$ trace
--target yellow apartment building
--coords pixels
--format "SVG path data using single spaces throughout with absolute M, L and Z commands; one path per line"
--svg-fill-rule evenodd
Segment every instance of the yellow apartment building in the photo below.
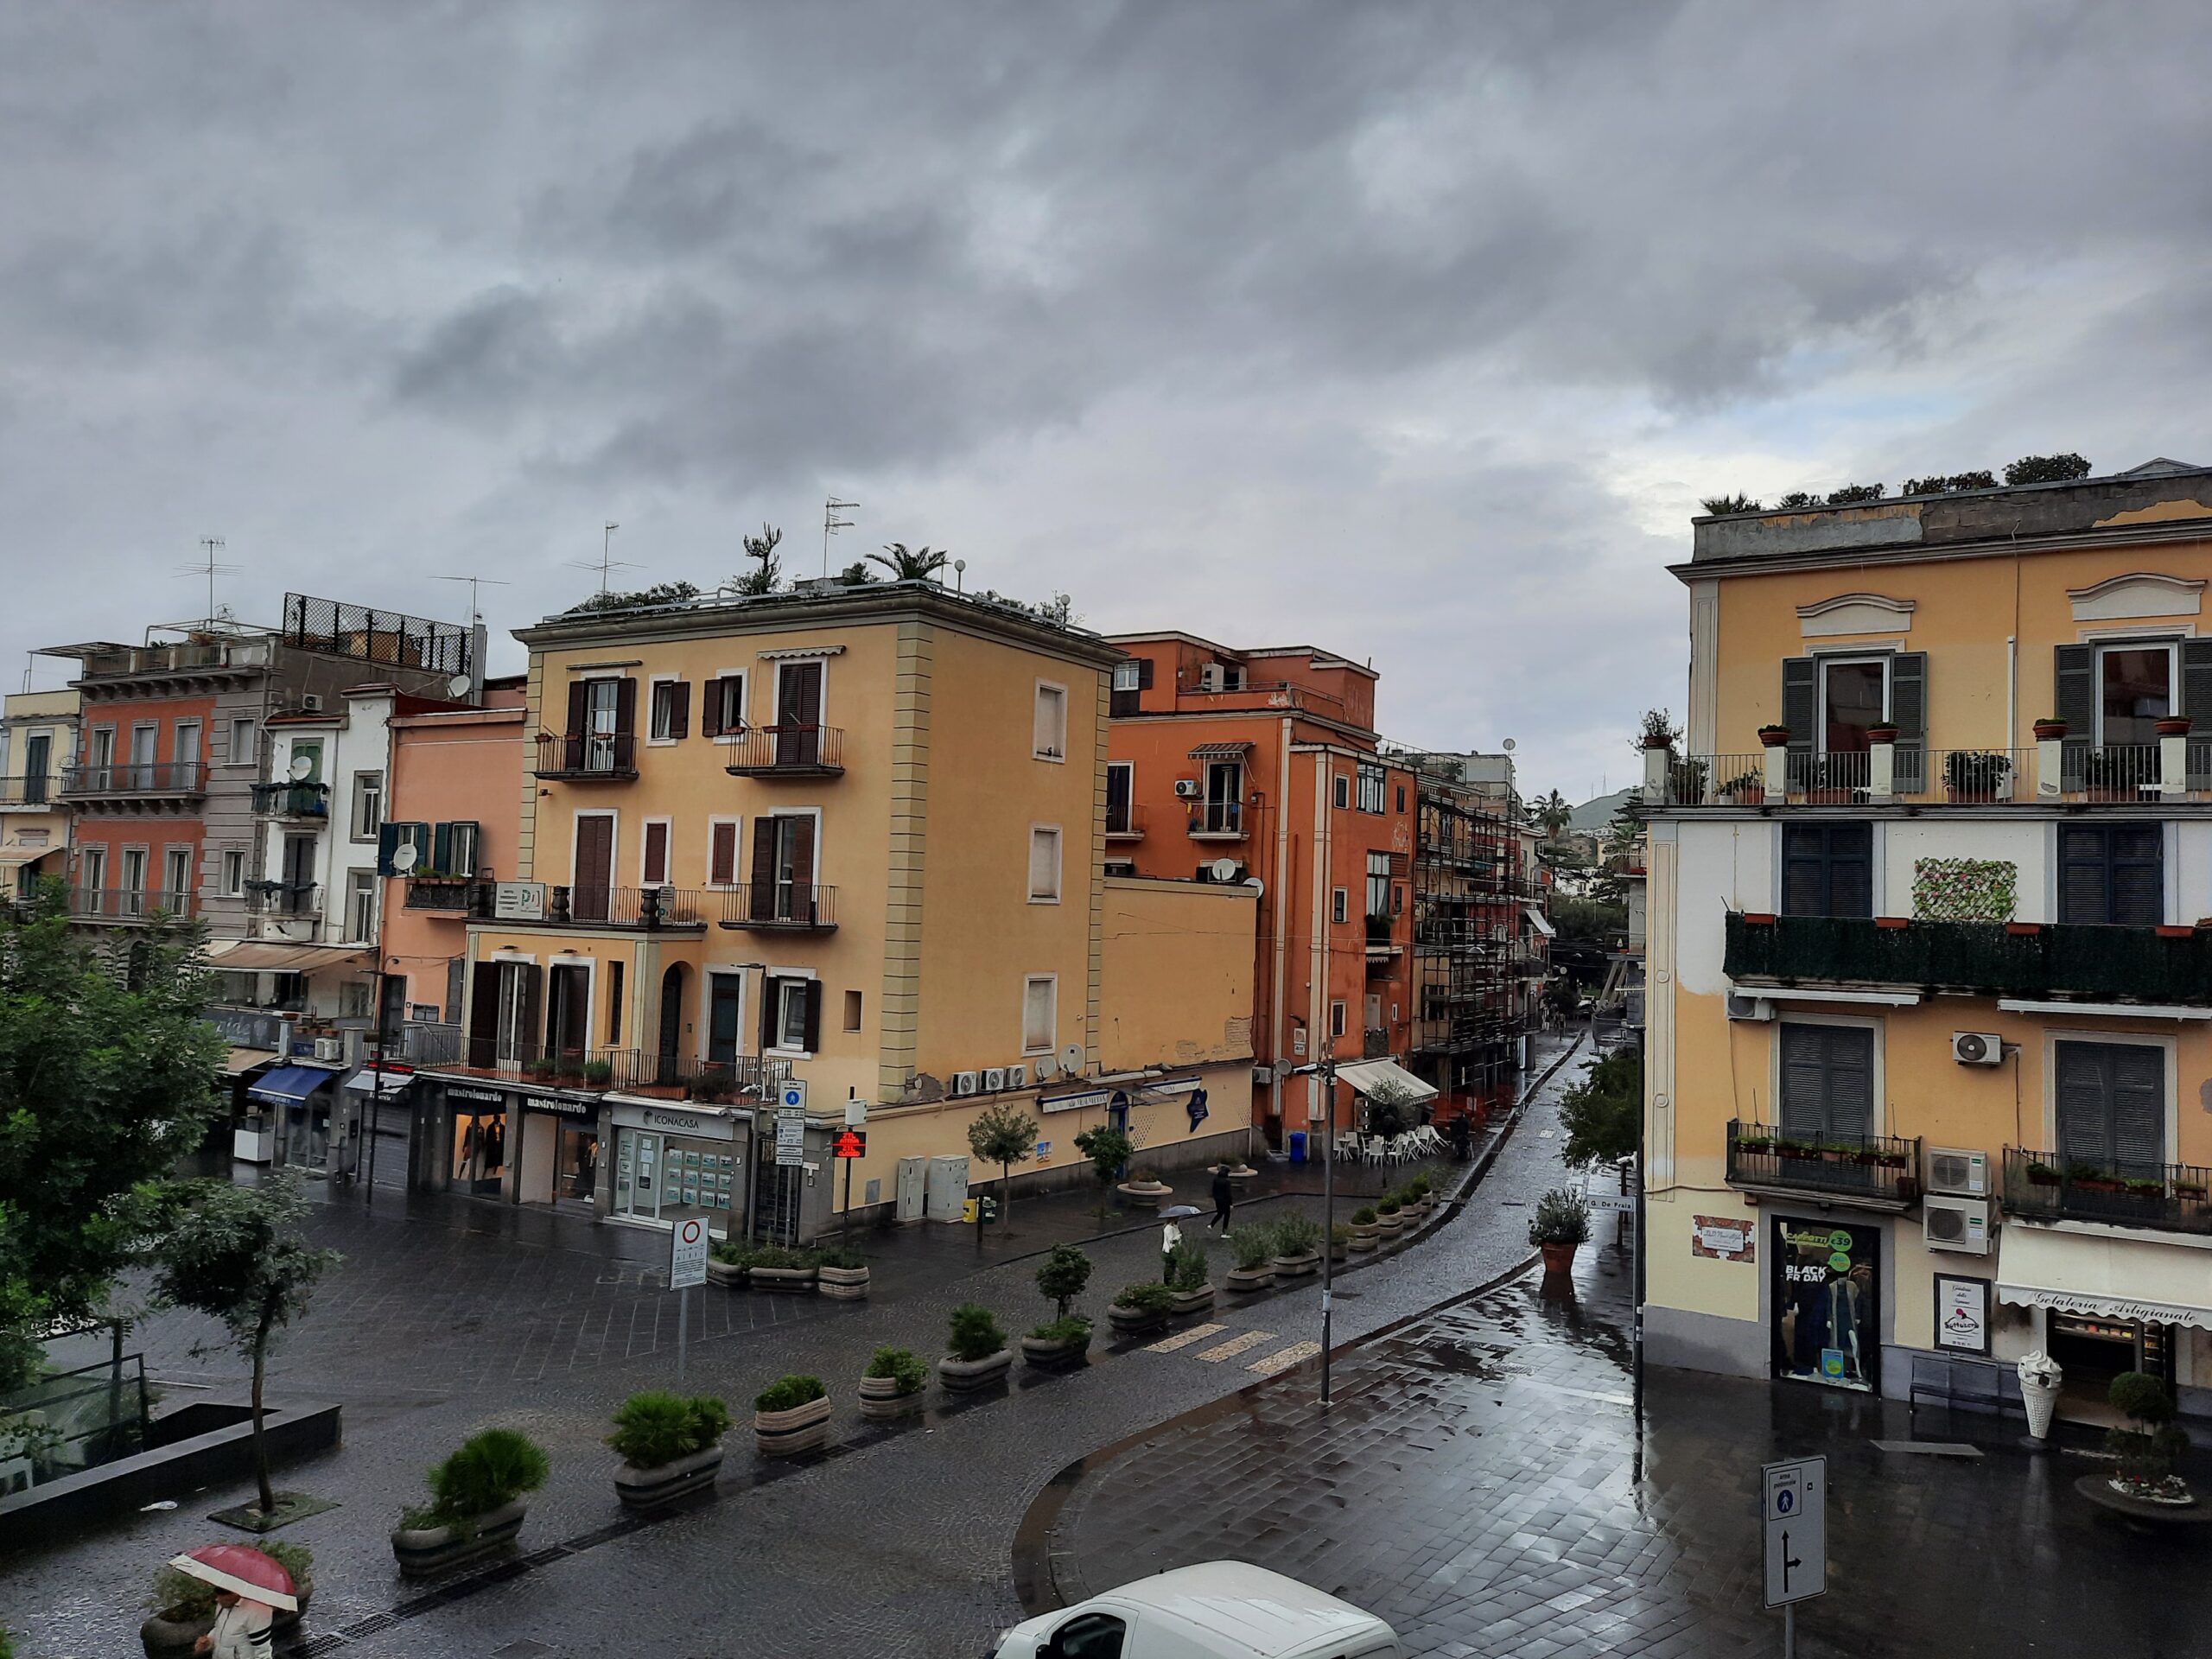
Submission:
M 60 794 L 65 769 L 74 762 L 81 701 L 75 689 L 10 693 L 0 704 L 0 899 L 29 896 L 41 879 L 67 877 L 70 820 Z
M 991 1104 L 1015 1102 L 1040 1124 L 1029 1185 L 1085 1176 L 1072 1136 L 1096 1122 L 1127 1121 L 1162 1170 L 1245 1147 L 1255 898 L 1251 890 L 1103 877 L 1108 679 L 1119 652 L 1096 636 L 1003 602 L 905 582 L 552 617 L 517 634 L 530 648 L 526 760 L 512 879 L 484 884 L 469 902 L 462 1055 L 418 1084 L 418 1138 L 448 1185 L 655 1226 L 702 1212 L 715 1230 L 810 1238 L 848 1209 L 858 1218 L 958 1216 L 969 1187 L 998 1172 L 968 1168 L 967 1125 Z M 866 1130 L 864 1156 L 834 1160 L 831 1143 L 849 1124 Z
M 2111 1376 L 2135 1368 L 2164 1376 L 2190 1412 L 2212 1410 L 2212 644 L 2202 599 L 2212 570 L 2212 471 L 2159 461 L 2117 476 L 1696 520 L 1688 563 L 1691 653 L 1685 741 L 1645 752 L 1649 823 L 1646 1141 L 1649 1357 L 1658 1363 L 1899 1396 L 2018 1392 L 2013 1362 L 2042 1349 L 2065 1369 L 2061 1414 L 2095 1421 Z

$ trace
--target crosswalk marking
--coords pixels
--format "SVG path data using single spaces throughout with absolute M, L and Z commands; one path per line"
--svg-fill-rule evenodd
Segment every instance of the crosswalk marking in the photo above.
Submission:
M 1224 1330 L 1226 1326 L 1220 1323 L 1205 1323 L 1147 1345 L 1147 1351 L 1172 1352 Z
M 1263 1357 L 1248 1367 L 1250 1371 L 1266 1376 L 1274 1376 L 1320 1353 L 1320 1344 L 1315 1340 L 1300 1341 Z
M 1272 1339 L 1275 1333 L 1264 1331 L 1251 1331 L 1198 1353 L 1194 1357 L 1202 1361 L 1217 1363 L 1241 1354 L 1262 1343 Z

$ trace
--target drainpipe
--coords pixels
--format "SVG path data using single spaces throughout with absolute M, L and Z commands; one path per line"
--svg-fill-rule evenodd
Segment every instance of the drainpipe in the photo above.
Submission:
M 1269 1014 L 1271 1057 L 1278 1063 L 1284 1058 L 1287 938 L 1285 906 L 1287 902 L 1290 865 L 1289 823 L 1291 719 L 1286 715 L 1280 722 L 1278 781 L 1275 794 L 1275 863 L 1271 891 L 1274 925 L 1272 982 Z M 1283 1084 L 1280 1075 L 1270 1077 L 1270 1114 L 1280 1120 L 1283 1115 Z
M 2009 752 L 2017 745 L 2018 729 L 2017 720 L 2018 685 L 2018 635 L 2007 635 L 2007 709 L 2005 746 Z

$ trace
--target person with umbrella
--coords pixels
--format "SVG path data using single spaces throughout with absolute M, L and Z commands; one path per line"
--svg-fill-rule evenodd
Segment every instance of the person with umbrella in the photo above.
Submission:
M 218 1611 L 212 1629 L 196 1641 L 194 1652 L 218 1659 L 267 1659 L 272 1649 L 273 1610 L 296 1611 L 298 1605 L 293 1580 L 283 1565 L 262 1551 L 243 1545 L 215 1544 L 173 1558 L 169 1566 L 215 1587 Z

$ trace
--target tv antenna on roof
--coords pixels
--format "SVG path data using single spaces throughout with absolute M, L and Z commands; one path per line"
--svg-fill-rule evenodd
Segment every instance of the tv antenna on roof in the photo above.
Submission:
M 611 535 L 620 527 L 618 523 L 607 522 L 603 526 L 602 558 L 595 562 L 587 560 L 569 562 L 569 568 L 598 571 L 601 579 L 600 597 L 604 598 L 609 591 L 609 576 L 613 569 L 638 568 L 629 563 L 613 560 L 611 556 Z
M 219 537 L 203 537 L 199 540 L 204 556 L 201 563 L 181 568 L 175 574 L 180 576 L 205 576 L 207 583 L 207 623 L 211 628 L 220 619 L 216 602 L 216 577 L 221 574 L 233 574 L 239 569 L 236 565 L 219 562 L 219 558 L 226 545 L 225 539 Z
M 830 537 L 838 529 L 853 527 L 854 521 L 839 517 L 842 512 L 855 509 L 860 505 L 856 502 L 842 500 L 832 495 L 825 499 L 824 520 L 824 545 L 823 574 L 825 578 L 829 575 Z
M 470 587 L 470 624 L 472 627 L 483 620 L 478 602 L 478 585 L 512 585 L 509 581 L 472 575 L 440 575 L 432 579 L 467 582 Z

